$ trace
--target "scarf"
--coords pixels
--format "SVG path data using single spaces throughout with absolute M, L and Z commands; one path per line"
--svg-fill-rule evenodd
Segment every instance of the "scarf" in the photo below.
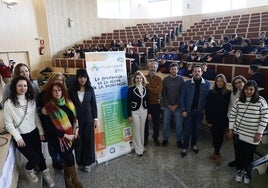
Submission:
M 57 104 L 51 101 L 47 104 L 45 106 L 47 113 L 52 121 L 54 126 L 59 130 L 67 134 L 73 134 L 73 128 L 72 124 L 69 119 L 67 113 L 59 107 L 64 105 L 69 108 L 72 112 L 74 116 L 73 123 L 77 122 L 76 121 L 76 112 L 74 104 L 70 101 L 69 100 L 65 101 L 65 100 L 62 96 L 57 102 Z M 59 142 L 61 151 L 63 152 L 66 150 L 67 150 L 71 149 L 73 142 L 72 140 L 69 140 L 63 137 L 58 137 Z

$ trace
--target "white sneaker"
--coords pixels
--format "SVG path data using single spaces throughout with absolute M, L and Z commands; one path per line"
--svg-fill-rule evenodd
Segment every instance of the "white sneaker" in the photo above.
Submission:
M 46 183 L 47 183 L 48 187 L 53 187 L 54 186 L 54 182 L 49 172 L 49 169 L 48 168 L 43 171 L 42 172 L 43 178 Z
M 82 169 L 86 172 L 90 172 L 91 170 L 91 166 L 84 166 L 84 169 Z
M 26 179 L 30 182 L 37 182 L 38 180 L 38 178 L 35 174 L 34 170 L 32 169 L 33 170 L 29 170 L 25 169 L 25 175 Z
M 249 176 L 247 172 L 244 172 L 244 182 L 245 184 L 249 184 L 250 180 Z
M 237 173 L 235 180 L 238 182 L 242 182 L 243 177 L 244 173 L 243 175 L 243 170 L 238 170 Z

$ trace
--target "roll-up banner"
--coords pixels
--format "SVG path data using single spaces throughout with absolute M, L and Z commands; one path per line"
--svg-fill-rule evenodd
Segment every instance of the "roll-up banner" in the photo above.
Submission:
M 131 152 L 132 148 L 132 133 L 131 124 L 127 120 L 127 99 L 128 81 L 126 67 L 125 51 L 117 51 L 115 52 L 90 52 L 85 54 L 87 71 L 93 88 L 95 92 L 97 102 L 99 126 L 95 130 L 95 141 L 96 159 L 99 164 Z

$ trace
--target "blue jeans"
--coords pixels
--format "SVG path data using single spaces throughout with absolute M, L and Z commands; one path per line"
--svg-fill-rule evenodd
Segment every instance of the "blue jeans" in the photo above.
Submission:
M 59 153 L 57 153 L 57 150 L 56 152 L 55 147 L 52 143 L 48 142 L 48 150 L 51 157 L 52 161 L 53 164 L 58 163 L 62 163 L 61 157 Z
M 196 110 L 192 110 L 191 112 L 188 112 L 188 116 L 184 118 L 183 138 L 183 149 L 187 149 L 189 147 L 189 143 L 190 137 L 191 135 L 191 146 L 193 146 L 197 144 L 197 140 L 201 123 L 202 123 L 203 115 L 203 113 L 201 113 Z
M 169 132 L 171 120 L 172 115 L 173 115 L 176 126 L 176 137 L 177 141 L 181 141 L 182 135 L 182 114 L 180 109 L 179 108 L 175 111 L 171 111 L 168 107 L 164 107 L 163 127 L 163 138 L 164 140 L 168 140 L 169 134 Z

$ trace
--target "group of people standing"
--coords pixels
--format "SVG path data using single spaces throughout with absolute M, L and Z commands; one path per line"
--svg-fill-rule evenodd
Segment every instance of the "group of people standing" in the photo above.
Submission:
M 77 171 L 75 165 L 75 161 L 80 169 L 88 173 L 95 164 L 94 131 L 94 127 L 98 126 L 96 98 L 87 73 L 85 69 L 78 69 L 74 83 L 68 90 L 65 83 L 65 77 L 60 73 L 53 73 L 41 92 L 36 82 L 32 80 L 27 65 L 20 63 L 15 68 L 13 78 L 9 85 L 5 85 L 3 96 L 4 100 L 4 124 L 6 129 L 12 136 L 15 147 L 24 155 L 27 160 L 24 172 L 26 177 L 29 182 L 37 182 L 38 178 L 35 171 L 36 166 L 41 171 L 43 179 L 47 183 L 48 187 L 54 187 L 54 182 L 45 163 L 45 159 L 42 152 L 42 146 L 41 141 L 48 141 L 48 149 L 52 159 L 54 169 L 59 170 L 64 170 L 64 178 L 66 187 L 74 187 L 78 188 L 83 187 L 77 176 Z M 72 151 L 75 150 L 75 157 Z
M 256 147 L 260 141 L 268 120 L 268 107 L 264 98 L 259 95 L 258 86 L 255 81 L 247 80 L 241 75 L 234 77 L 232 81 L 232 91 L 227 88 L 227 81 L 223 74 L 217 74 L 212 90 L 209 82 L 202 77 L 202 69 L 200 65 L 194 65 L 191 78 L 185 81 L 184 77 L 177 74 L 179 68 L 176 63 L 171 63 L 169 67 L 169 75 L 163 79 L 157 74 L 158 62 L 150 62 L 148 75 L 144 75 L 140 70 L 133 75 L 133 86 L 129 87 L 127 97 L 128 121 L 132 124 L 134 149 L 138 156 L 143 156 L 149 135 L 148 127 L 151 119 L 153 126 L 153 139 L 156 146 L 168 146 L 169 132 L 172 116 L 176 127 L 177 148 L 181 148 L 181 154 L 183 158 L 187 155 L 189 146 L 196 155 L 200 152 L 197 144 L 199 131 L 204 115 L 211 126 L 212 142 L 214 149 L 210 157 L 216 165 L 221 165 L 221 156 L 220 152 L 225 132 L 229 129 L 228 135 L 233 140 L 235 152 L 235 160 L 227 165 L 237 167 L 236 181 L 248 184 L 250 180 L 250 167 Z M 54 168 L 59 170 L 64 169 L 64 178 L 66 187 L 83 187 L 77 177 L 76 162 L 81 170 L 89 172 L 95 164 L 94 129 L 98 124 L 96 98 L 87 73 L 85 69 L 78 69 L 76 75 L 74 83 L 67 89 L 64 76 L 60 73 L 52 74 L 41 92 L 36 82 L 31 79 L 29 68 L 24 64 L 20 63 L 15 68 L 13 78 L 10 84 L 5 85 L 3 96 L 4 102 L 4 122 L 6 130 L 12 135 L 15 147 L 25 156 L 28 161 L 25 167 L 25 174 L 28 181 L 37 183 L 38 179 L 33 168 L 38 167 L 43 175 L 43 179 L 50 188 L 55 184 L 46 165 L 42 150 L 41 141 L 47 141 Z M 161 145 L 159 141 L 159 133 L 161 109 L 163 109 L 163 140 Z M 72 151 L 75 150 L 75 157 Z
M 268 122 L 268 108 L 267 103 L 264 98 L 260 96 L 257 83 L 252 80 L 247 81 L 242 75 L 235 76 L 232 81 L 232 90 L 227 87 L 227 82 L 226 77 L 222 74 L 217 74 L 211 90 L 210 82 L 206 80 L 202 77 L 202 69 L 200 65 L 195 65 L 192 70 L 192 78 L 185 81 L 183 77 L 177 74 L 179 66 L 175 63 L 170 64 L 169 69 L 170 74 L 163 79 L 157 74 L 158 62 L 150 62 L 148 75 L 144 76 L 142 72 L 138 71 L 133 75 L 133 86 L 129 88 L 128 95 L 128 111 L 129 121 L 133 126 L 133 138 L 134 148 L 138 156 L 142 156 L 145 151 L 145 146 L 148 142 L 148 131 L 149 121 L 152 120 L 153 128 L 153 139 L 156 146 L 161 145 L 158 139 L 160 122 L 161 104 L 163 105 L 163 138 L 162 147 L 167 146 L 172 115 L 173 116 L 176 130 L 177 147 L 182 149 L 180 154 L 183 158 L 187 155 L 189 146 L 195 154 L 199 153 L 199 149 L 197 143 L 200 127 L 205 116 L 207 121 L 211 127 L 213 151 L 209 158 L 217 165 L 221 165 L 221 156 L 220 152 L 223 142 L 224 135 L 228 129 L 228 136 L 233 140 L 235 152 L 235 160 L 229 163 L 228 166 L 236 166 L 237 170 L 236 181 L 248 184 L 251 178 L 250 171 L 250 165 L 253 161 L 254 152 L 261 139 L 263 133 Z

